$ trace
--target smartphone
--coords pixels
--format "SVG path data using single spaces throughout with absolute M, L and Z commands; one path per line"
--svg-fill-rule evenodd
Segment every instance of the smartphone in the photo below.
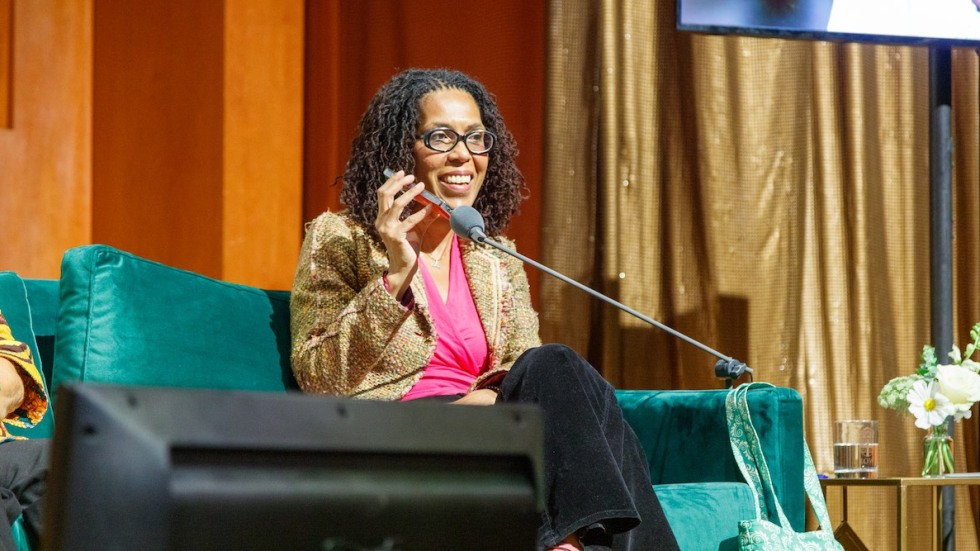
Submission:
M 413 199 L 423 205 L 429 204 L 433 206 L 437 214 L 447 219 L 450 219 L 452 208 L 443 200 L 426 190 L 424 190 Z M 394 175 L 395 171 L 390 168 L 386 168 L 383 173 L 386 178 L 390 178 Z

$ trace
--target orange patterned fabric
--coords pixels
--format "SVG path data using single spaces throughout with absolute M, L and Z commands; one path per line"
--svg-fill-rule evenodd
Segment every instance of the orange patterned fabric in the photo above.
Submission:
M 27 344 L 14 340 L 8 324 L 0 311 L 0 357 L 10 360 L 17 369 L 23 381 L 25 392 L 24 400 L 20 406 L 0 422 L 0 442 L 15 438 L 8 434 L 6 424 L 28 428 L 33 426 L 40 421 L 47 409 L 48 399 L 41 376 L 34 364 L 31 351 Z
M 295 277 L 291 301 L 292 364 L 297 381 L 304 391 L 382 400 L 398 400 L 419 380 L 434 351 L 436 335 L 421 275 L 417 274 L 410 285 L 415 301 L 407 308 L 394 299 L 385 289 L 383 276 L 388 266 L 385 248 L 358 224 L 343 214 L 325 213 L 309 224 Z M 526 349 L 540 345 L 537 315 L 531 304 L 526 274 L 521 262 L 501 252 L 469 242 L 463 242 L 462 252 L 467 278 L 487 337 L 491 369 L 475 381 L 473 389 L 499 378 Z

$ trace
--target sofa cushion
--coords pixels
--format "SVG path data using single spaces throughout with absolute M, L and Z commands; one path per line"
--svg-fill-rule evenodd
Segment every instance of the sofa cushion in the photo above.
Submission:
M 52 387 L 72 381 L 128 385 L 279 391 L 297 388 L 290 369 L 288 292 L 265 290 L 229 283 L 168 266 L 102 245 L 91 245 L 68 250 L 63 259 Z
M 14 338 L 27 344 L 31 349 L 32 356 L 46 386 L 41 358 L 35 336 L 33 318 L 25 287 L 24 282 L 16 273 L 8 271 L 0 272 L 0 308 L 9 325 Z M 7 427 L 11 435 L 33 438 L 41 438 L 50 437 L 53 432 L 53 416 L 50 411 L 44 415 L 38 424 L 31 428 L 24 428 L 13 426 Z
M 744 482 L 731 450 L 725 408 L 726 390 L 713 390 L 683 390 L 655 391 L 619 390 L 616 394 L 624 415 L 638 437 L 648 460 L 653 485 L 698 482 Z M 781 504 L 795 530 L 805 530 L 805 497 L 803 489 L 803 430 L 802 397 L 794 390 L 783 386 L 754 390 L 748 394 L 750 412 L 758 432 Z
M 714 482 L 710 483 L 691 483 L 655 485 L 654 489 L 681 550 L 724 550 L 738 551 L 738 522 L 755 518 L 754 498 L 747 484 L 734 482 Z

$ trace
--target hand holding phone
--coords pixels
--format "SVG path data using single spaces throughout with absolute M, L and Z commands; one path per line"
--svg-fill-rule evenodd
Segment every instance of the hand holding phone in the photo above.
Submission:
M 436 213 L 448 220 L 453 209 L 443 200 L 426 190 L 424 190 L 413 199 L 423 205 L 432 205 Z M 386 168 L 383 172 L 384 176 L 389 179 L 394 176 L 395 171 L 390 168 Z

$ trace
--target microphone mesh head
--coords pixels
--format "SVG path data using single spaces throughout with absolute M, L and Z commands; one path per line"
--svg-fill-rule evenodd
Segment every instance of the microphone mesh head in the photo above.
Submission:
M 484 230 L 485 226 L 482 216 L 476 209 L 470 206 L 462 205 L 453 210 L 450 219 L 451 229 L 458 235 L 473 240 L 481 236 L 485 236 Z

